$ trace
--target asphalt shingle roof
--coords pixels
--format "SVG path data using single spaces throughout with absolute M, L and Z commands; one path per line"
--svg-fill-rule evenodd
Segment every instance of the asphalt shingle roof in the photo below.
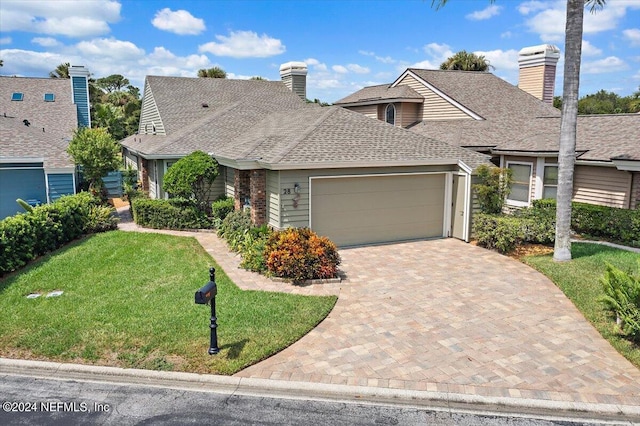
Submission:
M 72 167 L 73 163 L 66 151 L 68 143 L 77 127 L 77 110 L 72 101 L 71 88 L 71 83 L 69 79 L 34 78 L 12 77 L 0 77 L 0 157 L 7 158 L 43 158 L 45 168 L 63 168 Z M 44 93 L 52 93 L 55 97 L 54 102 L 44 102 Z M 14 92 L 23 93 L 23 101 L 11 101 Z M 28 120 L 29 126 L 24 125 L 24 120 Z
M 358 167 L 363 164 L 391 162 L 429 162 L 444 159 L 454 161 L 460 159 L 473 168 L 486 161 L 486 156 L 423 136 L 413 132 L 373 120 L 360 114 L 337 107 L 322 107 L 304 102 L 280 82 L 242 81 L 209 79 L 191 79 L 167 77 L 148 77 L 146 89 L 152 92 L 168 135 L 133 135 L 122 141 L 124 146 L 147 156 L 164 157 L 187 154 L 196 150 L 202 150 L 216 156 L 237 160 L 257 160 L 274 167 L 278 165 L 305 164 L 311 166 L 340 162 Z M 197 99 L 184 101 L 186 95 L 206 91 L 210 93 L 200 93 Z M 172 97 L 178 99 L 176 106 L 167 100 Z M 208 103 L 208 108 L 202 108 L 202 102 Z M 189 120 L 189 109 L 194 113 Z M 180 88 L 183 80 L 186 88 Z
M 420 100 L 424 98 L 410 87 L 403 85 L 393 87 L 389 84 L 383 84 L 385 85 L 370 86 L 362 89 L 335 102 L 336 105 L 350 104 L 351 103 L 373 101 L 382 101 L 392 99 L 411 99 Z

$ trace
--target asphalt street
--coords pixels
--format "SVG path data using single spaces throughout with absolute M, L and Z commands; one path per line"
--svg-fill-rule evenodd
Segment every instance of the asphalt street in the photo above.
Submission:
M 67 380 L 11 375 L 2 375 L 0 379 L 0 393 L 3 407 L 0 411 L 0 425 L 143 425 L 147 424 L 160 425 L 209 424 L 222 425 L 459 425 L 463 426 L 486 425 L 530 426 L 549 425 L 625 424 L 629 423 L 571 421 L 573 420 L 482 413 L 473 413 L 458 409 L 414 407 L 403 405 L 374 404 L 312 399 L 270 397 L 266 391 L 264 396 L 244 395 L 226 392 L 202 391 L 155 386 L 79 380 Z

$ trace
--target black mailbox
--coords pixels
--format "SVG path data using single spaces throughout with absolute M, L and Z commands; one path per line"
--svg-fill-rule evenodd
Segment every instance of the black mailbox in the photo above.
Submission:
M 195 304 L 208 304 L 210 300 L 216 296 L 217 292 L 217 286 L 213 278 L 195 293 Z
M 201 288 L 195 292 L 195 304 L 211 304 L 210 335 L 210 347 L 208 353 L 212 355 L 219 353 L 219 349 L 217 341 L 217 329 L 216 306 L 216 302 L 217 286 L 215 280 L 215 268 L 211 267 L 209 271 L 210 275 L 210 280 Z

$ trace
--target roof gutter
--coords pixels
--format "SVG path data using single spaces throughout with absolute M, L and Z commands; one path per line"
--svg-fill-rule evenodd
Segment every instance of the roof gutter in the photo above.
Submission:
M 410 98 L 380 98 L 375 100 L 371 99 L 365 99 L 365 100 L 346 103 L 335 103 L 333 104 L 342 107 L 350 107 L 361 106 L 382 104 L 402 102 L 405 103 L 424 103 L 424 99 Z
M 433 160 L 421 160 L 399 161 L 378 161 L 360 162 L 356 163 L 352 162 L 333 162 L 311 163 L 271 163 L 259 161 L 257 163 L 263 168 L 274 170 L 289 170 L 312 169 L 327 169 L 350 168 L 390 167 L 432 166 L 458 166 L 461 162 L 457 159 L 435 159 Z
M 640 171 L 640 160 L 629 160 L 617 159 L 613 159 L 612 161 L 618 170 L 630 171 L 634 171 L 636 172 Z

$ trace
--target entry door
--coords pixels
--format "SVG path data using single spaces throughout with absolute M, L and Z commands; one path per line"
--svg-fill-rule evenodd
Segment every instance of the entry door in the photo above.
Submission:
M 452 230 L 451 235 L 455 238 L 466 240 L 465 229 L 465 224 L 466 220 L 465 213 L 466 183 L 467 176 L 462 176 L 454 174 L 453 177 L 453 187 L 451 216 L 451 222 Z

